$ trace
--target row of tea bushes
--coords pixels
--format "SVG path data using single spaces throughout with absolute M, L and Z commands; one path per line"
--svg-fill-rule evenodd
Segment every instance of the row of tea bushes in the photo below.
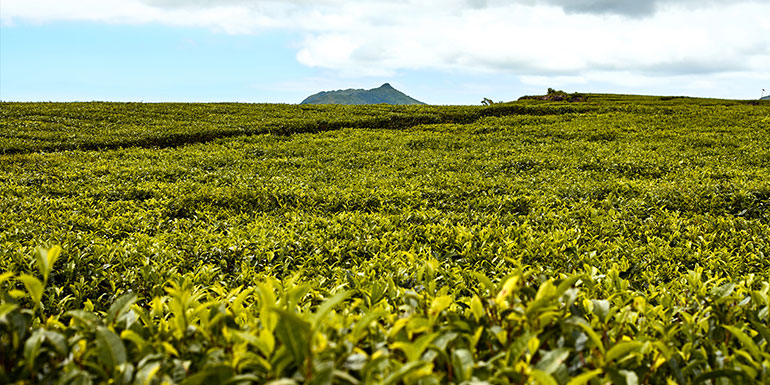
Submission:
M 365 266 L 352 270 L 334 270 L 331 276 L 306 281 L 294 279 L 277 280 L 266 275 L 256 286 L 229 288 L 218 282 L 206 287 L 194 285 L 188 276 L 178 275 L 166 283 L 165 295 L 147 298 L 123 292 L 106 311 L 94 311 L 93 306 L 51 315 L 43 305 L 43 296 L 55 289 L 46 285 L 61 250 L 55 247 L 35 254 L 39 274 L 16 276 L 10 272 L 0 276 L 3 299 L 0 308 L 0 378 L 3 382 L 77 384 L 97 383 L 188 384 L 220 383 L 325 384 L 432 384 L 443 383 L 468 384 L 675 384 L 708 383 L 757 384 L 770 382 L 770 283 L 748 276 L 740 281 L 718 278 L 698 268 L 667 284 L 635 290 L 616 268 L 603 272 L 586 265 L 581 273 L 559 274 L 526 265 L 492 276 L 429 259 L 413 274 L 414 287 L 401 286 L 396 273 L 375 272 Z M 453 284 L 436 286 L 438 276 Z

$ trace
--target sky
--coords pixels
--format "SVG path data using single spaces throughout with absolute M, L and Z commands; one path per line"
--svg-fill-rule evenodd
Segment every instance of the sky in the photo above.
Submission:
M 524 95 L 543 94 L 548 87 L 567 91 L 757 99 L 770 87 L 770 0 L 354 0 L 1 0 L 0 5 L 0 101 L 139 101 L 297 103 L 318 91 L 354 88 L 375 88 L 386 82 L 411 96 L 430 104 L 480 104 L 482 98 L 508 102 Z

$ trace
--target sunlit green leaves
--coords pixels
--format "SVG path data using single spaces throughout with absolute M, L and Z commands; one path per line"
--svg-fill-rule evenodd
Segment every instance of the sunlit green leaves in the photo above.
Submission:
M 765 304 L 745 301 L 752 289 L 743 282 L 735 282 L 731 290 L 735 297 L 728 305 L 722 296 L 713 296 L 710 287 L 694 299 L 678 292 L 699 289 L 704 283 L 695 279 L 704 272 L 691 272 L 692 279 L 653 289 L 655 294 L 642 302 L 619 283 L 609 295 L 617 300 L 590 299 L 599 292 L 573 286 L 586 278 L 585 272 L 563 278 L 559 286 L 550 279 L 540 280 L 536 274 L 514 275 L 499 283 L 506 296 L 494 291 L 455 301 L 456 294 L 444 294 L 433 297 L 401 296 L 408 291 L 395 291 L 384 303 L 397 305 L 407 313 L 395 314 L 382 310 L 369 310 L 355 292 L 342 290 L 320 296 L 306 285 L 289 280 L 279 288 L 265 282 L 256 290 L 238 288 L 228 291 L 206 290 L 183 279 L 170 282 L 166 296 L 154 298 L 147 306 L 137 304 L 137 296 L 131 293 L 122 295 L 101 315 L 75 309 L 62 315 L 69 323 L 64 333 L 34 326 L 21 347 L 19 364 L 29 371 L 40 370 L 39 362 L 63 360 L 70 354 L 92 362 L 92 369 L 106 378 L 132 378 L 141 383 L 150 383 L 157 377 L 191 384 L 206 381 L 256 381 L 273 376 L 296 376 L 314 381 L 336 377 L 348 383 L 374 380 L 393 383 L 413 381 L 431 375 L 459 382 L 485 381 L 501 374 L 544 384 L 586 384 L 600 376 L 613 383 L 638 384 L 643 376 L 670 376 L 701 381 L 725 377 L 740 383 L 763 377 L 763 364 L 767 359 L 766 328 L 754 321 Z M 711 309 L 732 309 L 732 317 L 749 317 L 741 322 L 712 329 L 691 328 L 684 334 L 667 334 L 663 326 L 673 310 L 686 322 L 700 326 L 699 318 L 710 316 L 696 307 L 687 312 L 666 307 L 664 297 L 676 295 L 678 303 L 698 303 Z M 708 344 L 734 358 L 729 368 L 713 368 L 690 348 L 693 342 Z M 213 364 L 180 377 L 179 367 L 186 372 L 203 346 L 208 346 L 207 360 Z M 4 304 L 5 319 L 19 314 L 18 305 Z M 44 284 L 27 275 L 24 279 L 43 294 Z M 486 310 L 484 303 L 496 303 L 500 297 L 507 307 Z M 725 342 L 713 343 L 709 333 L 721 333 Z M 688 366 L 678 363 L 685 352 L 693 357 Z M 253 302 L 272 301 L 252 308 L 240 304 Z M 229 315 L 223 309 L 239 310 L 236 318 Z M 336 369 L 334 361 L 346 357 L 342 366 Z M 626 335 L 627 328 L 637 328 L 635 335 Z M 311 298 L 321 299 L 317 304 L 309 305 Z M 157 361 L 157 357 L 167 357 L 171 362 Z M 609 270 L 607 276 L 615 276 L 618 270 Z M 552 333 L 553 324 L 563 333 Z M 558 295 L 572 289 L 570 296 Z M 240 325 L 226 320 L 239 319 Z M 67 375 L 81 376 L 74 371 Z
M 490 107 L 353 108 L 259 105 L 2 104 L 0 153 L 0 180 L 0 358 L 0 382 L 34 378 L 43 383 L 113 383 L 436 384 L 540 383 L 565 385 L 659 383 L 763 383 L 769 380 L 770 263 L 766 257 L 770 239 L 767 108 L 734 101 L 675 100 L 597 95 L 586 103 L 543 103 L 527 101 Z M 38 244 L 62 246 L 37 250 Z
M 44 282 L 47 282 L 54 265 L 56 261 L 60 255 L 62 250 L 59 246 L 55 246 L 49 249 L 39 248 L 35 254 L 36 259 L 38 267 L 40 273 L 43 277 Z
M 618 343 L 610 348 L 605 355 L 605 359 L 608 361 L 617 360 L 615 359 L 621 360 L 629 353 L 640 349 L 645 345 L 641 342 L 637 341 L 627 341 Z
M 33 302 L 37 307 L 40 303 L 43 295 L 44 285 L 40 280 L 33 276 L 29 275 L 21 275 L 16 279 L 22 282 Z

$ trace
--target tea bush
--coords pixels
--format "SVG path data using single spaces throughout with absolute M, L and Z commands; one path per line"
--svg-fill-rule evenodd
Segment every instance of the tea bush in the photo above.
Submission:
M 207 104 L 194 105 L 93 103 L 53 104 L 0 103 L 0 331 L 0 383 L 68 383 L 479 384 L 758 384 L 770 382 L 770 146 L 770 106 L 730 101 L 585 94 L 585 102 L 557 103 L 532 100 L 481 107 L 362 107 Z

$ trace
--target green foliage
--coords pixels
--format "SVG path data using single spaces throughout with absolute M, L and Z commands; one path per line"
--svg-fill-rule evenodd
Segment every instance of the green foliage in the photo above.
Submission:
M 478 384 L 753 384 L 770 382 L 770 164 L 768 107 L 737 102 L 588 95 L 585 103 L 525 101 L 484 107 L 322 107 L 225 105 L 1 104 L 0 178 L 0 383 L 67 383 Z M 201 120 L 200 130 L 185 131 L 182 115 Z M 255 125 L 239 134 L 229 134 L 227 123 Z M 70 117 L 69 126 L 47 125 Z
M 494 101 L 486 97 L 482 99 L 481 104 L 484 106 L 490 106 L 496 103 Z
M 10 303 L 22 305 L 5 311 L 0 319 L 3 335 L 3 379 L 34 382 L 199 383 L 206 381 L 244 383 L 283 379 L 304 383 L 512 383 L 585 384 L 597 379 L 618 383 L 696 382 L 713 378 L 727 378 L 733 383 L 763 383 L 769 379 L 768 316 L 770 284 L 750 278 L 726 284 L 711 280 L 702 269 L 688 272 L 683 278 L 638 292 L 613 268 L 601 275 L 597 269 L 586 265 L 581 272 L 548 278 L 547 271 L 531 266 L 520 267 L 490 291 L 482 284 L 474 290 L 458 290 L 445 286 L 435 292 L 415 290 L 394 284 L 395 273 L 384 273 L 380 278 L 390 283 L 388 294 L 372 305 L 364 301 L 368 287 L 347 291 L 327 291 L 326 287 L 349 288 L 344 275 L 313 279 L 301 284 L 290 279 L 283 283 L 269 277 L 256 287 L 228 289 L 218 283 L 206 288 L 190 284 L 191 273 L 168 282 L 167 295 L 136 301 L 134 293 L 119 297 L 106 314 L 80 310 L 53 315 L 43 322 L 27 316 L 24 303 L 37 300 L 31 295 L 11 295 L 5 288 L 3 309 Z M 442 263 L 429 275 L 424 267 L 416 284 L 427 287 L 435 283 L 433 274 L 446 275 L 471 283 L 476 282 L 473 272 Z
M 556 90 L 552 88 L 548 88 L 546 95 L 538 96 L 524 96 L 518 99 L 519 101 L 528 100 L 533 100 L 554 101 L 559 102 L 563 101 L 574 102 L 581 102 L 586 101 L 586 95 L 577 92 L 569 94 L 561 90 Z

